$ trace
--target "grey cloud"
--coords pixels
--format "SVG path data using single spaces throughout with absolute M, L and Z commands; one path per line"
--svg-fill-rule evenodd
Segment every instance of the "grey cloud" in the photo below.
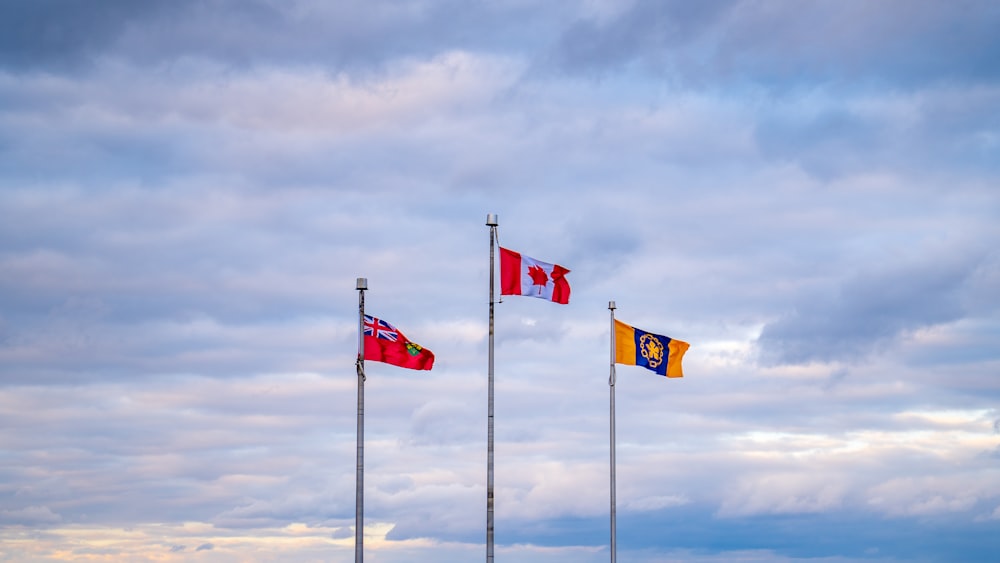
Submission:
M 811 294 L 798 303 L 795 311 L 764 326 L 757 343 L 765 364 L 808 363 L 814 361 L 858 361 L 871 352 L 901 336 L 918 329 L 957 320 L 966 313 L 962 303 L 964 286 L 980 260 L 940 255 L 937 259 L 907 264 L 890 264 L 880 268 L 861 272 L 843 282 L 832 292 Z
M 345 526 L 336 529 L 335 531 L 331 533 L 331 539 L 345 539 L 354 537 L 355 531 L 349 527 Z
M 550 25 L 561 11 L 543 4 L 440 2 L 407 1 L 325 2 L 306 0 L 278 3 L 264 1 L 200 0 L 137 2 L 114 0 L 86 3 L 66 3 L 50 0 L 35 2 L 16 0 L 0 9 L 0 65 L 16 70 L 54 68 L 63 69 L 87 66 L 102 58 L 120 58 L 150 65 L 186 57 L 205 58 L 236 66 L 303 62 L 338 69 L 377 66 L 393 57 L 431 54 L 452 49 L 473 48 L 483 49 L 518 48 L 535 41 L 537 30 Z
M 214 544 L 210 543 L 206 543 L 198 546 L 195 550 L 196 551 L 210 551 L 214 549 Z
M 849 113 L 840 109 L 827 112 L 810 118 L 794 117 L 786 114 L 775 119 L 760 122 L 756 128 L 755 137 L 764 155 L 771 158 L 794 161 L 811 173 L 822 178 L 828 178 L 857 173 L 885 166 L 885 145 L 892 130 L 878 120 Z
M 46 66 L 64 69 L 81 63 L 104 50 L 123 34 L 130 21 L 156 14 L 168 7 L 183 6 L 187 1 L 155 0 L 144 2 L 132 2 L 128 0 L 101 0 L 94 2 L 68 2 L 57 0 L 13 0 L 0 5 L 0 67 L 19 69 Z
M 757 9 L 760 5 L 748 2 L 742 5 L 747 9 L 733 11 L 731 32 L 721 40 L 723 60 L 731 60 L 734 71 L 797 83 L 806 78 L 843 82 L 860 81 L 878 83 L 886 81 L 903 85 L 924 84 L 955 80 L 963 82 L 994 81 L 1000 77 L 1000 66 L 995 63 L 1000 45 L 991 31 L 1000 19 L 1000 11 L 991 1 L 982 0 L 956 5 L 946 5 L 931 1 L 910 2 L 902 1 L 878 3 L 828 1 L 811 5 L 809 9 Z M 783 6 L 791 8 L 795 2 L 788 2 Z
M 411 420 L 412 443 L 417 444 L 449 445 L 474 444 L 479 442 L 480 432 L 466 424 L 467 420 L 474 419 L 479 414 L 468 405 L 447 399 L 427 401 L 414 410 Z
M 966 2 L 959 6 L 928 1 L 916 2 L 814 2 L 805 6 L 795 2 L 762 3 L 743 0 L 692 3 L 639 0 L 610 21 L 583 21 L 568 30 L 558 43 L 552 57 L 558 65 L 573 71 L 615 70 L 635 64 L 678 83 L 695 86 L 732 79 L 753 81 L 784 90 L 808 83 L 892 82 L 906 85 L 955 80 L 963 82 L 1000 79 L 1000 46 L 993 32 L 1000 20 L 1000 10 L 989 0 Z
M 26 526 L 30 527 L 56 524 L 62 521 L 61 515 L 53 511 L 47 506 L 33 505 L 15 509 L 6 509 L 0 510 L 0 523 L 13 526 Z
M 917 94 L 895 95 L 879 100 L 857 100 L 853 104 L 821 95 L 814 96 L 812 103 L 788 106 L 777 100 L 758 116 L 753 135 L 761 154 L 768 159 L 794 163 L 809 173 L 825 181 L 855 175 L 905 169 L 920 170 L 931 176 L 944 167 L 969 175 L 996 169 L 998 147 L 995 140 L 1000 124 L 990 109 L 998 105 L 998 93 L 991 89 L 947 87 L 926 89 Z
M 629 8 L 610 21 L 581 20 L 567 29 L 559 41 L 553 55 L 555 63 L 569 69 L 610 69 L 626 65 L 634 60 L 644 60 L 647 64 L 669 66 L 675 62 L 669 53 L 674 49 L 682 49 L 703 35 L 738 2 L 731 0 L 717 0 L 695 3 L 679 1 L 651 1 L 641 0 L 631 4 Z

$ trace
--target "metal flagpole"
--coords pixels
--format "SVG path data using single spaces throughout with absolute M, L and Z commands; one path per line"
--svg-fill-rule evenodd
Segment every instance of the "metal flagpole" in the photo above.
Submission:
M 615 301 L 610 301 L 609 306 L 611 323 L 610 342 L 610 374 L 609 378 L 610 396 L 610 557 L 611 563 L 616 563 L 616 467 L 615 452 L 616 448 L 615 441 L 615 385 L 616 381 L 615 362 L 616 358 L 615 339 L 615 322 L 614 312 L 616 308 Z
M 363 563 L 363 496 L 364 491 L 363 482 L 364 438 L 364 383 L 366 378 L 364 371 L 364 293 L 367 289 L 367 278 L 358 278 L 356 287 L 359 292 L 359 322 L 358 345 L 358 357 L 356 362 L 358 381 L 357 441 L 356 496 L 355 552 L 355 563 Z
M 493 563 L 494 559 L 494 282 L 495 269 L 494 264 L 494 245 L 497 234 L 498 221 L 497 214 L 487 214 L 486 224 L 490 230 L 489 317 L 488 374 L 488 442 L 487 465 L 487 480 L 486 563 Z

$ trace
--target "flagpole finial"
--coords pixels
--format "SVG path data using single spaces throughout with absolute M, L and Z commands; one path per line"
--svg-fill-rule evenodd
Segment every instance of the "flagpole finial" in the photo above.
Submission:
M 609 301 L 609 306 L 607 307 L 611 310 L 615 310 L 616 309 L 616 305 L 615 301 L 611 300 L 613 301 Z
M 362 290 L 366 290 L 368 289 L 367 284 L 367 278 L 363 278 L 359 277 L 357 280 L 356 285 L 356 289 L 360 291 Z
M 497 214 L 491 213 L 487 214 L 486 225 L 493 227 L 498 226 L 498 219 Z

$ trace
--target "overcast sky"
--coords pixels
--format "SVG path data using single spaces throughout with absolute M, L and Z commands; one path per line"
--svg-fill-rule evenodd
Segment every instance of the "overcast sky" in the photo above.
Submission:
M 489 241 L 486 213 L 498 213 L 501 245 L 570 270 L 571 304 L 508 296 L 496 308 L 496 559 L 522 563 L 590 563 L 609 560 L 609 299 L 623 323 L 690 342 L 682 379 L 666 379 L 633 365 L 617 367 L 618 552 L 620 561 L 995 561 L 1000 547 L 1000 4 L 992 0 L 712 0 L 442 0 L 6 0 L 0 6 L 0 555 L 3 561 L 353 561 L 358 276 L 368 278 L 367 308 L 437 355 L 430 373 L 369 362 L 366 389 L 366 558 L 375 563 L 478 561 L 485 556 Z

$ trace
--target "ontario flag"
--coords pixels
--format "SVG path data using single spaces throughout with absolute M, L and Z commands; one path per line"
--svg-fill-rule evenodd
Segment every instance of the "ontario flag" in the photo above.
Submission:
M 424 370 L 430 370 L 434 362 L 434 353 L 410 341 L 396 328 L 386 321 L 369 315 L 364 315 L 364 352 L 365 360 L 378 361 L 409 369 Z
M 570 296 L 570 286 L 564 275 L 571 271 L 559 265 L 546 263 L 510 250 L 500 247 L 500 253 L 501 295 L 518 295 L 535 297 L 563 304 L 568 304 Z

